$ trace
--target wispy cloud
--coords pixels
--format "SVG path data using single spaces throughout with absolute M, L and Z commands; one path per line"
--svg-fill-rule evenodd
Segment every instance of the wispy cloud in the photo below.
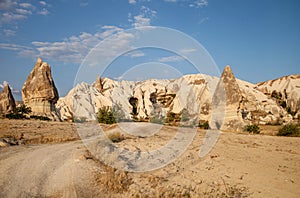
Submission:
M 38 14 L 43 15 L 47 15 L 51 13 L 45 8 L 41 9 L 43 10 L 38 11 Z
M 188 5 L 190 7 L 200 8 L 203 7 L 208 6 L 208 0 L 164 0 L 165 2 L 172 3 L 179 3 Z
M 185 59 L 180 56 L 174 55 L 175 56 L 171 56 L 163 57 L 158 59 L 159 62 L 177 62 L 182 61 Z
M 136 0 L 128 0 L 128 3 L 131 4 L 136 4 Z
M 181 53 L 185 54 L 189 54 L 196 51 L 196 49 L 192 48 L 184 48 L 178 51 L 182 52 Z
M 188 5 L 191 7 L 201 8 L 202 7 L 208 6 L 208 1 L 206 0 L 197 0 L 192 2 Z
M 147 26 L 151 25 L 151 20 L 156 16 L 157 12 L 145 6 L 142 6 L 140 10 L 140 14 L 133 16 L 133 20 L 131 14 L 129 14 L 129 22 L 132 22 L 132 26 L 135 27 L 140 27 Z
M 40 1 L 39 3 L 43 6 L 46 6 L 48 4 L 44 1 Z
M 4 29 L 3 31 L 6 37 L 7 35 L 7 37 L 14 36 L 16 33 L 16 31 L 9 29 Z
M 7 28 L 12 29 L 17 26 L 20 22 L 25 20 L 29 18 L 32 15 L 37 15 L 35 14 L 43 15 L 47 15 L 51 13 L 49 11 L 45 6 L 49 7 L 51 5 L 44 1 L 38 1 L 35 5 L 31 3 L 26 3 L 17 1 L 7 0 L 0 0 L 0 27 L 2 26 L 6 26 Z M 9 34 L 4 33 L 4 35 L 11 36 L 16 34 Z

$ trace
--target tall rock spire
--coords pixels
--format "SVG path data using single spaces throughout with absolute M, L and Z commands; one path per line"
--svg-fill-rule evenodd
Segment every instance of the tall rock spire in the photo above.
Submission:
M 53 80 L 50 67 L 47 63 L 42 61 L 42 59 L 38 58 L 34 67 L 24 84 L 22 90 L 22 97 L 24 104 L 25 104 L 31 107 L 33 113 L 44 114 L 50 113 L 55 111 L 55 104 L 59 98 L 58 93 Z
M 242 95 L 239 86 L 233 73 L 230 66 L 228 64 L 224 69 L 221 76 L 213 97 L 213 109 L 216 114 L 215 117 L 219 119 L 212 121 L 216 123 L 211 123 L 211 125 L 219 129 L 223 130 L 238 131 L 242 130 L 243 125 L 243 121 L 240 111 L 239 113 L 240 102 L 242 99 Z
M 15 107 L 16 107 L 14 98 L 12 94 L 11 90 L 8 84 L 5 84 L 4 88 L 3 89 L 1 94 L 0 92 L 0 113 L 5 113 L 3 114 L 9 113 L 13 111 L 14 111 Z

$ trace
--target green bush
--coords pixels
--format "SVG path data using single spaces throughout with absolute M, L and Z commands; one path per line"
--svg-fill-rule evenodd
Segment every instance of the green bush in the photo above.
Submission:
M 291 136 L 293 137 L 300 136 L 300 132 L 298 126 L 294 124 L 287 124 L 280 128 L 277 134 L 279 136 Z
M 111 107 L 106 106 L 105 107 L 99 108 L 97 115 L 97 119 L 99 123 L 110 124 L 116 123 L 116 121 L 114 117 L 113 113 L 110 108 Z
M 260 129 L 258 125 L 254 124 L 255 125 L 249 125 L 245 126 L 244 130 L 250 133 L 257 134 L 258 134 L 260 133 Z
M 10 113 L 5 115 L 6 118 L 11 119 L 25 119 L 26 117 L 25 113 L 26 114 L 28 114 L 32 112 L 30 107 L 28 107 L 24 104 L 19 105 L 21 106 L 15 107 L 17 108 L 13 111 L 15 112 Z
M 198 127 L 199 126 L 201 128 L 205 129 L 209 129 L 209 123 L 210 122 L 206 121 L 203 123 L 199 123 Z
M 151 117 L 150 120 L 151 123 L 162 124 L 164 124 L 164 119 L 159 117 Z
M 40 116 L 32 115 L 29 117 L 35 119 L 39 120 L 50 121 L 50 118 L 49 118 L 45 116 Z
M 10 114 L 6 114 L 5 117 L 9 119 L 22 119 L 26 118 L 26 116 L 22 114 L 18 113 L 8 113 Z

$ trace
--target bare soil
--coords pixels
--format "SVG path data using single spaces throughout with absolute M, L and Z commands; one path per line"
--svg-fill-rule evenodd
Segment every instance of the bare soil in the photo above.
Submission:
M 300 137 L 282 137 L 272 136 L 278 128 L 267 127 L 262 129 L 262 133 L 270 135 L 254 135 L 225 132 L 220 135 L 217 143 L 209 154 L 203 158 L 199 158 L 198 153 L 206 132 L 202 130 L 197 131 L 193 141 L 183 155 L 171 163 L 159 169 L 142 173 L 129 173 L 109 167 L 94 158 L 79 138 L 73 123 L 69 123 L 23 120 L 14 120 L 0 119 L 0 137 L 12 137 L 25 139 L 25 145 L 4 147 L 0 148 L 0 197 L 299 197 L 300 191 Z M 163 145 L 174 136 L 177 128 L 165 127 L 163 131 L 149 137 L 125 136 L 125 140 L 114 144 L 131 149 L 151 150 Z M 105 132 L 110 133 L 122 130 L 116 126 L 105 126 Z

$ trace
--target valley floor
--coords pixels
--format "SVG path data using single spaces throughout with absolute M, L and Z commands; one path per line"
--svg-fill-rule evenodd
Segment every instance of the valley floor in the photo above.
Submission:
M 129 173 L 108 167 L 94 158 L 80 139 L 73 123 L 68 123 L 22 120 L 13 120 L 1 119 L 0 124 L 0 137 L 13 137 L 17 139 L 24 139 L 25 145 L 0 147 L 0 197 L 219 197 L 298 197 L 300 193 L 300 138 L 281 137 L 266 135 L 253 135 L 222 132 L 217 142 L 209 154 L 202 158 L 198 156 L 199 150 L 205 135 L 206 131 L 198 130 L 192 142 L 181 156 L 169 164 L 157 170 L 139 173 Z M 146 137 L 126 135 L 124 140 L 114 144 L 134 150 L 138 149 L 146 151 L 163 146 L 176 134 L 176 127 L 164 127 L 159 133 Z M 109 127 L 104 126 L 106 133 L 121 131 L 118 126 Z M 150 130 L 156 125 L 149 125 Z M 272 134 L 269 130 L 268 134 Z

